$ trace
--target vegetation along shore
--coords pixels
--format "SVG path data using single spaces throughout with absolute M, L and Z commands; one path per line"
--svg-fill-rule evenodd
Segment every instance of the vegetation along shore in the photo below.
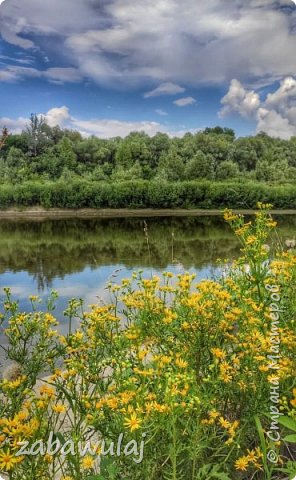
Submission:
M 296 137 L 286 140 L 272 138 L 263 133 L 248 137 L 236 138 L 232 129 L 219 127 L 207 128 L 195 134 L 187 133 L 181 138 L 170 138 L 167 134 L 159 133 L 151 137 L 142 132 L 131 133 L 125 138 L 116 137 L 108 140 L 95 137 L 83 138 L 79 132 L 57 127 L 50 127 L 41 116 L 32 115 L 30 122 L 21 134 L 10 134 L 4 127 L 0 140 L 0 210 L 17 207 L 33 207 L 75 209 L 121 209 L 125 208 L 164 209 L 218 209 L 226 207 L 245 209 L 254 209 L 258 201 L 269 202 L 277 209 L 296 209 Z

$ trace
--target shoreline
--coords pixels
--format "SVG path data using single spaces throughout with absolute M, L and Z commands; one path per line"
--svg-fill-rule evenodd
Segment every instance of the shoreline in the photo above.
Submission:
M 0 210 L 0 219 L 17 219 L 21 218 L 28 219 L 40 219 L 79 218 L 112 218 L 135 217 L 156 217 L 201 216 L 213 216 L 222 215 L 224 209 L 152 209 L 147 208 L 139 209 L 87 209 L 89 208 L 81 209 L 45 209 L 41 207 L 34 208 L 22 209 L 13 208 L 15 209 Z M 270 211 L 271 214 L 278 215 L 296 215 L 296 209 L 282 209 L 284 210 L 275 209 Z M 248 209 L 230 209 L 237 213 L 248 215 L 248 214 L 252 214 L 257 210 Z

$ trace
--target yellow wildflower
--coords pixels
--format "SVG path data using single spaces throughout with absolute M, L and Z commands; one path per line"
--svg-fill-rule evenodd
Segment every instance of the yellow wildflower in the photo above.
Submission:
M 136 413 L 134 413 L 128 418 L 127 416 L 125 419 L 124 425 L 128 428 L 129 428 L 131 432 L 132 432 L 139 429 L 141 425 L 142 421 L 142 420 L 137 417 Z

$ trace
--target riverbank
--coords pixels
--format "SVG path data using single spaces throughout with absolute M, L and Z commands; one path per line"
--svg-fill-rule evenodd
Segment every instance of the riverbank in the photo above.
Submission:
M 69 218 L 106 218 L 139 217 L 181 217 L 214 216 L 221 215 L 224 209 L 213 209 L 209 210 L 205 209 L 123 209 L 59 209 L 54 208 L 50 209 L 46 209 L 42 207 L 33 207 L 35 208 L 12 209 L 0 210 L 0 219 L 15 219 L 19 218 L 30 219 L 46 219 Z M 296 209 L 271 210 L 272 215 L 296 215 Z M 250 215 L 254 214 L 255 210 L 249 209 L 233 209 L 237 213 L 246 215 Z

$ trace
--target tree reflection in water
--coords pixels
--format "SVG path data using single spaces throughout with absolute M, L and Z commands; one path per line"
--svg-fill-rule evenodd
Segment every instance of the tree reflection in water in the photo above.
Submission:
M 162 217 L 140 218 L 79 218 L 48 220 L 0 220 L 0 273 L 25 271 L 32 276 L 40 291 L 50 288 L 55 278 L 63 279 L 66 275 L 81 272 L 87 267 L 98 269 L 103 266 L 122 265 L 133 270 L 152 267 L 162 270 L 173 264 L 180 263 L 185 270 L 194 269 L 213 265 L 217 258 L 234 258 L 238 253 L 239 245 L 220 216 L 201 216 L 197 217 Z M 286 237 L 295 235 L 296 217 L 290 215 L 278 217 L 280 229 Z M 147 239 L 144 232 L 144 221 L 147 221 L 150 256 L 147 246 Z

